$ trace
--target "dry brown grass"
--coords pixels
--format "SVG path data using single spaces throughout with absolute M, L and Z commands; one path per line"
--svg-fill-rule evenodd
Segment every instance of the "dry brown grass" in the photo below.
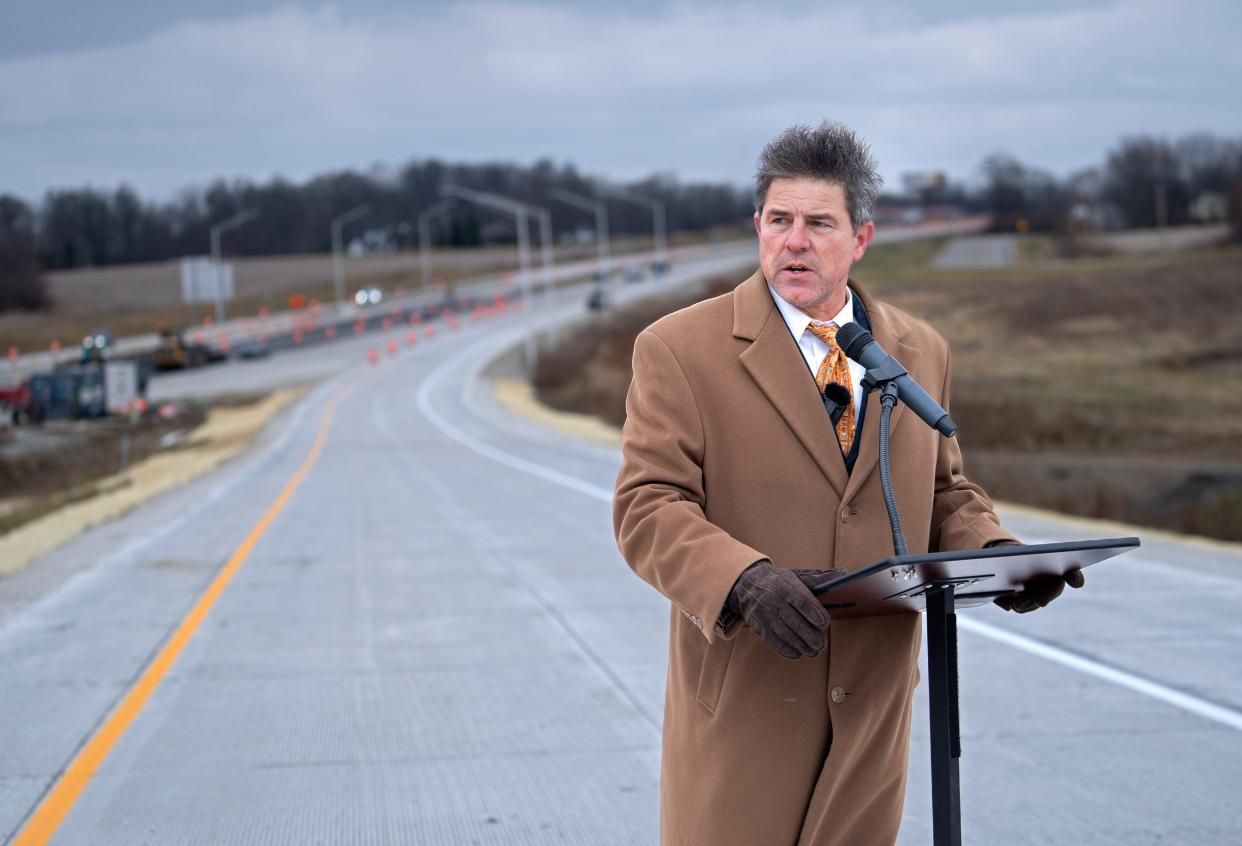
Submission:
M 65 505 L 86 499 L 99 493 L 97 481 L 122 471 L 123 459 L 128 467 L 161 450 L 160 439 L 171 432 L 192 430 L 205 419 L 206 411 L 202 406 L 185 406 L 175 419 L 166 421 L 153 416 L 134 423 L 122 418 L 95 420 L 50 422 L 35 428 L 24 428 L 18 433 L 19 441 L 0 450 L 0 535 Z
M 1242 327 L 1236 316 L 1242 296 L 1242 248 L 1232 247 L 1163 256 L 1050 260 L 1001 271 L 936 272 L 928 264 L 940 246 L 934 241 L 875 246 L 856 274 L 875 294 L 931 322 L 950 342 L 954 352 L 952 409 L 968 455 L 968 471 L 998 498 L 1087 516 L 1108 518 L 1242 541 Z M 669 311 L 734 287 L 740 279 L 716 280 L 682 299 L 640 303 L 618 314 L 610 331 L 590 324 L 564 336 L 563 344 L 541 356 L 534 383 L 541 400 L 557 408 L 594 414 L 618 426 L 623 420 L 633 339 L 642 328 Z

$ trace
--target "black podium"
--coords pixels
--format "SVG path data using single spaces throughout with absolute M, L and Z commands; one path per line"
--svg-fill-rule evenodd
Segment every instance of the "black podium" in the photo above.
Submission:
M 926 611 L 933 817 L 933 843 L 937 846 L 961 846 L 961 831 L 958 759 L 960 755 L 956 626 L 956 609 L 976 606 L 1019 591 L 1025 583 L 1042 576 L 1061 576 L 1073 569 L 1081 569 L 1140 546 L 1139 538 L 1129 537 L 1059 543 L 998 547 L 954 552 L 896 555 L 811 588 L 834 618 L 862 617 Z

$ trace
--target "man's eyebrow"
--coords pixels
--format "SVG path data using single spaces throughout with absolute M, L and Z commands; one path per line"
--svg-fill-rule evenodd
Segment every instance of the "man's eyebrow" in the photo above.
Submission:
M 837 216 L 832 212 L 827 210 L 808 212 L 805 216 L 808 220 L 817 221 L 826 220 L 834 223 L 838 222 Z M 783 216 L 788 217 L 792 215 L 792 211 L 776 206 L 771 206 L 765 210 L 764 217 L 777 216 Z

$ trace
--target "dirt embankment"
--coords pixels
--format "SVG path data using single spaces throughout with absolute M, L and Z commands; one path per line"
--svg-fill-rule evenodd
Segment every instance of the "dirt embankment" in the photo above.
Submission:
M 26 431 L 25 443 L 7 445 L 0 452 L 0 576 L 16 571 L 34 559 L 92 527 L 115 518 L 146 501 L 202 475 L 242 452 L 279 411 L 306 392 L 301 388 L 289 388 L 266 395 L 218 402 L 211 408 L 183 406 L 174 419 L 143 421 L 133 424 L 121 420 L 52 426 Z
M 966 453 L 968 473 L 997 498 L 1083 516 L 1117 520 L 1230 540 L 1242 540 L 1242 325 L 1235 316 L 1242 291 L 1242 249 L 1229 248 L 1135 260 L 1092 259 L 997 271 L 935 272 L 927 267 L 936 245 L 910 244 L 876 248 L 856 270 L 871 292 L 927 320 L 946 336 L 954 349 L 952 408 Z M 596 319 L 563 336 L 558 348 L 541 353 L 533 383 L 540 399 L 553 408 L 592 414 L 614 425 L 622 424 L 633 340 L 641 329 L 666 312 L 733 288 L 740 279 L 715 280 L 687 297 L 640 303 L 604 321 Z

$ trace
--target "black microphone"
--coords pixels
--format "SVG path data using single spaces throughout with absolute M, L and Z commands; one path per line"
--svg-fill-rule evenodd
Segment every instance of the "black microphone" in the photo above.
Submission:
M 900 399 L 931 427 L 942 433 L 946 437 L 952 437 L 958 429 L 957 425 L 948 414 L 873 337 L 871 333 L 856 323 L 847 323 L 838 330 L 837 342 L 847 357 L 859 363 L 869 371 L 879 371 L 877 375 L 884 381 L 892 381 L 897 388 Z
M 827 382 L 821 397 L 827 412 L 834 427 L 838 424 L 845 411 L 852 399 L 852 393 L 842 385 L 834 382 Z

